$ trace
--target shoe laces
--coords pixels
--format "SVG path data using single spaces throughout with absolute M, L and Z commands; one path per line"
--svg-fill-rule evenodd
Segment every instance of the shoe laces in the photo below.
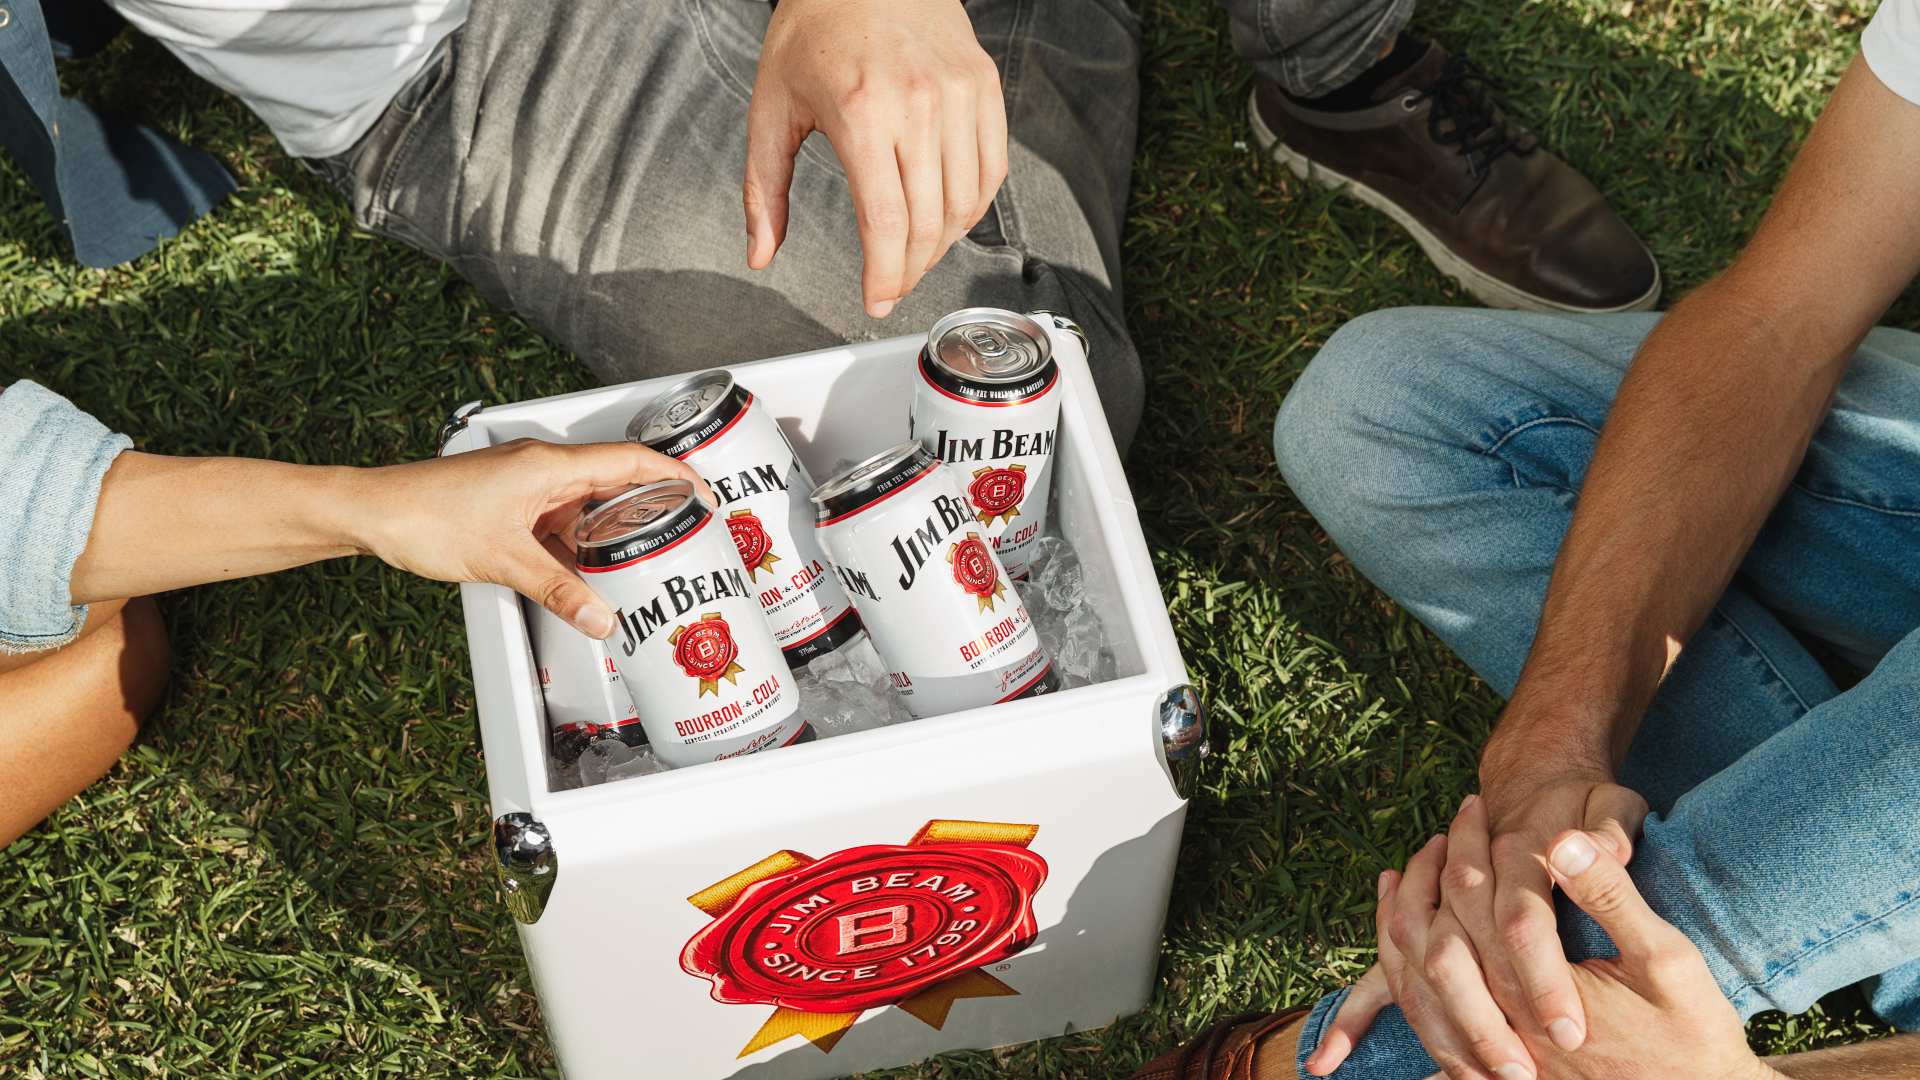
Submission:
M 1509 151 L 1524 152 L 1532 146 L 1532 138 L 1524 132 L 1509 133 L 1503 111 L 1496 100 L 1497 82 L 1462 55 L 1449 56 L 1436 79 L 1428 86 L 1408 93 L 1403 101 L 1410 109 L 1426 99 L 1433 103 L 1426 120 L 1430 136 L 1439 144 L 1456 146 L 1474 176 L 1483 176 L 1493 161 Z

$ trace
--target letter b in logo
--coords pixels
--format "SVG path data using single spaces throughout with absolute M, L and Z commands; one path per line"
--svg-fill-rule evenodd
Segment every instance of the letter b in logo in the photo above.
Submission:
M 839 955 L 843 957 L 852 954 L 900 945 L 907 940 L 907 924 L 908 908 L 905 904 L 838 916 L 839 934 Z

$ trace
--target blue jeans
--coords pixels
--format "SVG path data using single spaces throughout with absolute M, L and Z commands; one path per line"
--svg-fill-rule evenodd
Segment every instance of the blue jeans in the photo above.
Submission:
M 1823 994 L 1866 979 L 1873 1010 L 1900 1029 L 1920 1029 L 1920 601 L 1920 334 L 1881 327 L 1866 337 L 1802 465 L 1722 599 L 1681 655 L 1634 738 L 1620 781 L 1644 794 L 1653 808 L 1629 869 L 1653 908 L 1688 935 L 1742 1017 L 1768 1009 L 1801 1012 Z M 1560 316 L 1451 309 L 1369 313 L 1335 333 L 1288 396 L 1276 421 L 1275 450 L 1287 482 L 1358 569 L 1434 631 L 1500 693 L 1510 695 L 1532 640 L 1551 568 L 1617 384 L 1658 315 Z M 1387 1009 L 1336 1076 L 1387 1080 L 1424 1077 L 1437 1070 L 1397 1009 Z M 1561 932 L 1570 958 L 1613 954 L 1611 945 L 1590 919 L 1561 903 Z M 1789 628 L 1824 642 L 1871 673 L 1842 693 Z M 1346 993 L 1320 1000 L 1300 1041 L 1303 1063 Z

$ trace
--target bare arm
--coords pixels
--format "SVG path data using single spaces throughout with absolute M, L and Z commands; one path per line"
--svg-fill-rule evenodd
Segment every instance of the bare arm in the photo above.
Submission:
M 1920 267 L 1920 108 L 1894 94 L 1857 58 L 1808 139 L 1750 244 L 1730 268 L 1679 304 L 1644 342 L 1616 396 L 1554 569 L 1534 645 L 1505 713 L 1482 757 L 1480 775 L 1493 826 L 1494 891 L 1490 911 L 1461 913 L 1487 981 L 1517 1030 L 1544 1031 L 1568 1049 L 1585 1039 L 1583 1011 L 1557 937 L 1542 853 L 1558 830 L 1591 829 L 1623 860 L 1645 812 L 1644 800 L 1613 783 L 1615 769 L 1662 679 L 1720 595 L 1801 461 L 1859 342 Z
M 1722 592 L 1797 467 L 1860 340 L 1920 268 L 1920 107 L 1894 95 L 1856 58 L 1749 245 L 1732 267 L 1679 304 L 1646 341 L 1617 394 L 1553 575 L 1536 641 L 1502 725 L 1607 767 L 1618 762 L 1667 669 Z
M 1866 1043 L 1838 1047 L 1768 1059 L 1766 1064 L 1778 1073 L 1796 1080 L 1903 1080 L 1920 1074 L 1920 1036 L 1898 1035 Z
M 373 469 L 329 468 L 230 458 L 178 458 L 129 452 L 119 456 L 105 476 L 90 536 L 69 580 L 72 603 L 112 600 L 270 572 L 348 554 L 372 554 L 401 569 L 439 580 L 495 582 L 514 588 L 596 638 L 613 630 L 613 614 L 572 572 L 553 538 L 569 526 L 587 499 L 606 497 L 632 484 L 666 478 L 699 479 L 689 466 L 637 445 L 622 443 L 570 447 L 523 441 L 444 459 Z

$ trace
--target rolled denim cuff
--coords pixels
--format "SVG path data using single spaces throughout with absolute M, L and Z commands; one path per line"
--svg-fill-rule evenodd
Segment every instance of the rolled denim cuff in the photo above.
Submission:
M 54 649 L 72 642 L 84 627 L 87 608 L 71 604 L 71 573 L 90 535 L 103 477 L 114 459 L 133 444 L 125 435 L 115 433 L 59 395 L 35 383 L 22 380 L 0 392 L 0 653 L 19 653 Z

